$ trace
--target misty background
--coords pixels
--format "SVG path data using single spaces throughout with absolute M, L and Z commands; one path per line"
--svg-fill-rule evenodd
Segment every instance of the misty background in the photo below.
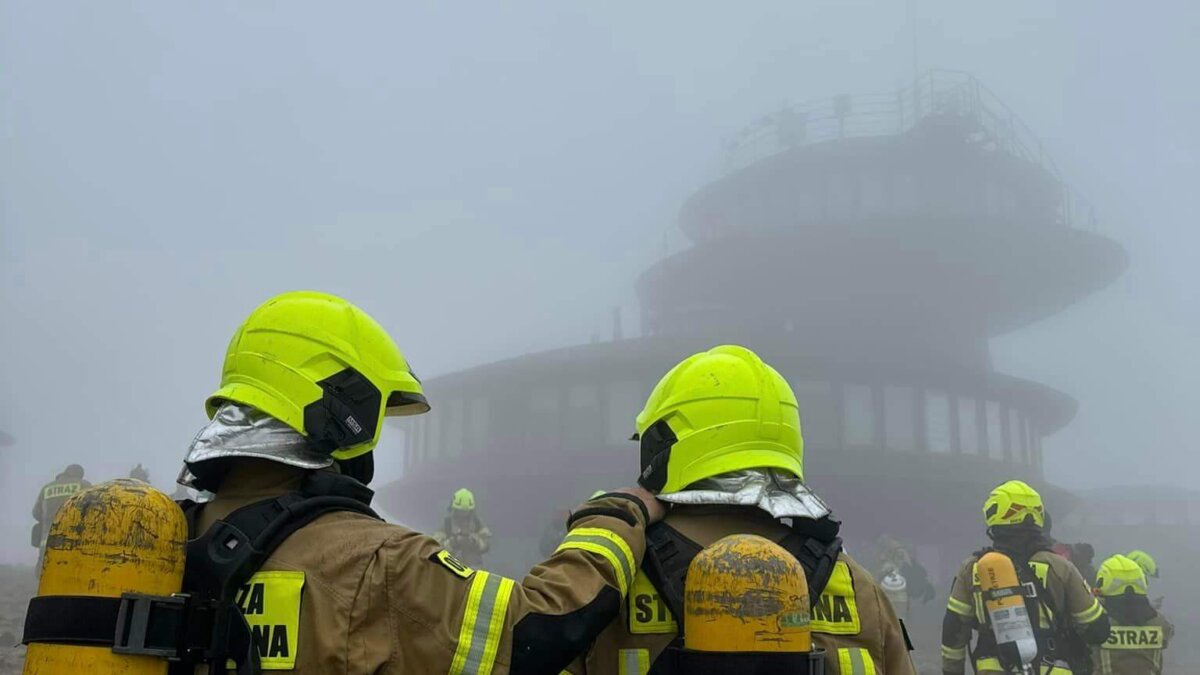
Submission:
M 1081 403 L 1076 420 L 1045 442 L 1045 478 L 1070 489 L 1149 483 L 1191 488 L 1200 461 L 1194 457 L 1200 317 L 1195 306 L 1200 95 L 1194 68 L 1200 61 L 1200 5 L 1188 2 L 1135 3 L 1032 0 L 985 3 L 919 0 L 914 14 L 903 0 L 745 3 L 552 3 L 493 4 L 256 2 L 166 3 L 34 3 L 0 0 L 0 373 L 0 428 L 16 441 L 0 450 L 1 562 L 34 562 L 29 512 L 39 487 L 73 461 L 94 481 L 121 475 L 141 461 L 158 487 L 169 491 L 188 441 L 205 420 L 202 401 L 216 387 L 226 343 L 239 322 L 263 299 L 288 289 L 313 288 L 346 296 L 381 320 L 423 378 L 522 353 L 582 342 L 609 331 L 611 306 L 623 306 L 628 332 L 637 333 L 633 278 L 664 253 L 684 246 L 673 222 L 685 197 L 719 174 L 721 141 L 782 104 L 844 93 L 888 92 L 910 80 L 915 66 L 968 70 L 1036 131 L 1074 189 L 1095 205 L 1100 231 L 1128 249 L 1132 266 L 1114 285 L 1055 316 L 991 342 L 996 369 L 1068 392 Z M 378 454 L 378 485 L 398 476 L 401 421 L 390 421 Z

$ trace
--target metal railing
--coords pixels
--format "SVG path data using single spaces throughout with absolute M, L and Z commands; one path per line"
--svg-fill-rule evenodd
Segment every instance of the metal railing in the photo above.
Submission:
M 971 141 L 989 150 L 1004 152 L 1029 162 L 1047 171 L 1061 186 L 1062 194 L 1057 220 L 1060 224 L 1094 231 L 1095 219 L 1091 205 L 1072 193 L 1055 164 L 1036 135 L 1013 111 L 973 76 L 961 71 L 933 70 L 915 79 L 913 84 L 888 94 L 862 95 L 843 95 L 786 106 L 777 112 L 765 116 L 725 142 L 723 150 L 724 172 L 729 173 L 793 148 L 846 138 L 897 135 L 907 132 L 931 116 L 954 116 L 971 122 Z

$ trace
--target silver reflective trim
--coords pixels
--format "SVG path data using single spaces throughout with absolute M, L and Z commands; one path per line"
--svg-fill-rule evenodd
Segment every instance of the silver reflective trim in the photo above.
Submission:
M 330 455 L 311 448 L 306 438 L 284 423 L 253 408 L 236 403 L 226 402 L 220 406 L 212 420 L 199 431 L 189 447 L 184 460 L 185 466 L 177 481 L 181 485 L 193 487 L 194 478 L 186 465 L 228 457 L 241 457 L 265 459 L 305 469 L 321 469 L 331 466 L 334 461 Z
M 756 506 L 776 518 L 796 517 L 818 519 L 831 513 L 829 507 L 796 476 L 772 468 L 768 469 L 750 469 L 737 471 L 696 482 L 680 492 L 658 495 L 659 500 L 676 504 Z
M 864 661 L 866 650 L 859 648 L 852 648 L 848 650 L 853 675 L 866 675 L 867 671 Z
M 482 662 L 490 630 L 497 598 L 503 577 L 490 573 L 485 580 L 485 586 L 480 598 L 478 610 L 472 630 L 472 636 L 469 651 L 462 671 L 463 675 L 477 675 L 482 672 Z

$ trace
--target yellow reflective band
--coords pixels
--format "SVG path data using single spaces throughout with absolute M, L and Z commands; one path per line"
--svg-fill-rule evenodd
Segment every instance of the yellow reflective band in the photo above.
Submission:
M 235 600 L 250 627 L 254 645 L 259 652 L 262 670 L 294 670 L 299 644 L 301 602 L 306 573 L 298 571 L 265 571 L 254 574 L 239 590 Z M 230 661 L 226 667 L 233 668 L 234 664 Z
M 856 635 L 860 633 L 861 627 L 852 575 L 847 563 L 840 561 L 835 564 L 830 578 L 822 594 L 813 605 L 811 628 L 812 632 L 833 635 Z
M 580 550 L 602 556 L 611 564 L 615 572 L 622 597 L 627 595 L 630 581 L 634 573 L 633 553 L 624 540 L 610 531 L 597 528 L 579 528 L 570 532 L 556 551 L 571 550 Z
M 1002 673 L 1003 671 L 998 658 L 981 658 L 976 661 L 976 672 L 981 673 L 984 671 L 993 671 Z
M 646 675 L 649 671 L 649 653 L 647 649 L 620 649 L 618 655 L 618 675 Z
M 1164 646 L 1164 632 L 1161 626 L 1114 626 L 1110 628 L 1109 638 L 1100 646 L 1104 650 L 1161 650 Z
M 974 617 L 974 611 L 972 607 L 966 603 L 959 600 L 953 597 L 949 597 L 947 604 L 947 609 L 952 612 L 963 617 L 972 618 Z
M 966 657 L 966 648 L 953 648 L 946 645 L 941 645 L 941 654 L 943 658 L 955 661 L 965 661 Z
M 72 495 L 81 490 L 82 485 L 78 483 L 71 483 L 67 484 L 56 484 L 47 486 L 43 493 L 43 499 L 49 499 Z
M 1076 613 L 1072 615 L 1076 623 L 1081 624 L 1088 624 L 1093 622 L 1099 618 L 1103 613 L 1103 609 L 1098 600 L 1094 599 L 1092 605 L 1087 609 L 1081 612 Z
M 627 601 L 627 613 L 630 633 L 635 635 L 658 634 L 666 634 L 675 635 L 678 631 L 677 623 L 656 589 L 645 574 L 638 573 L 635 577 Z
M 511 580 L 482 571 L 476 571 L 469 591 L 463 621 L 460 628 L 456 650 L 449 671 L 450 675 L 490 675 L 503 631 L 507 608 L 514 585 Z
M 862 648 L 840 648 L 838 651 L 839 675 L 877 675 L 875 664 L 868 651 Z

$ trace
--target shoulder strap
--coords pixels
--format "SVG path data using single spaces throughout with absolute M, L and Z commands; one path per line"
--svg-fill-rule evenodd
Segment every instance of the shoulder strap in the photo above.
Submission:
M 223 672 L 226 658 L 236 661 L 238 675 L 257 672 L 258 653 L 253 643 L 248 624 L 235 603 L 236 593 L 283 542 L 295 532 L 325 514 L 341 511 L 355 512 L 377 519 L 378 515 L 369 507 L 374 492 L 352 478 L 329 472 L 313 472 L 307 475 L 300 490 L 244 506 L 212 524 L 203 534 L 188 543 L 185 567 L 184 590 L 210 606 L 213 617 L 211 636 L 200 660 L 210 664 L 210 673 Z M 244 662 L 252 663 L 254 669 L 243 670 Z

